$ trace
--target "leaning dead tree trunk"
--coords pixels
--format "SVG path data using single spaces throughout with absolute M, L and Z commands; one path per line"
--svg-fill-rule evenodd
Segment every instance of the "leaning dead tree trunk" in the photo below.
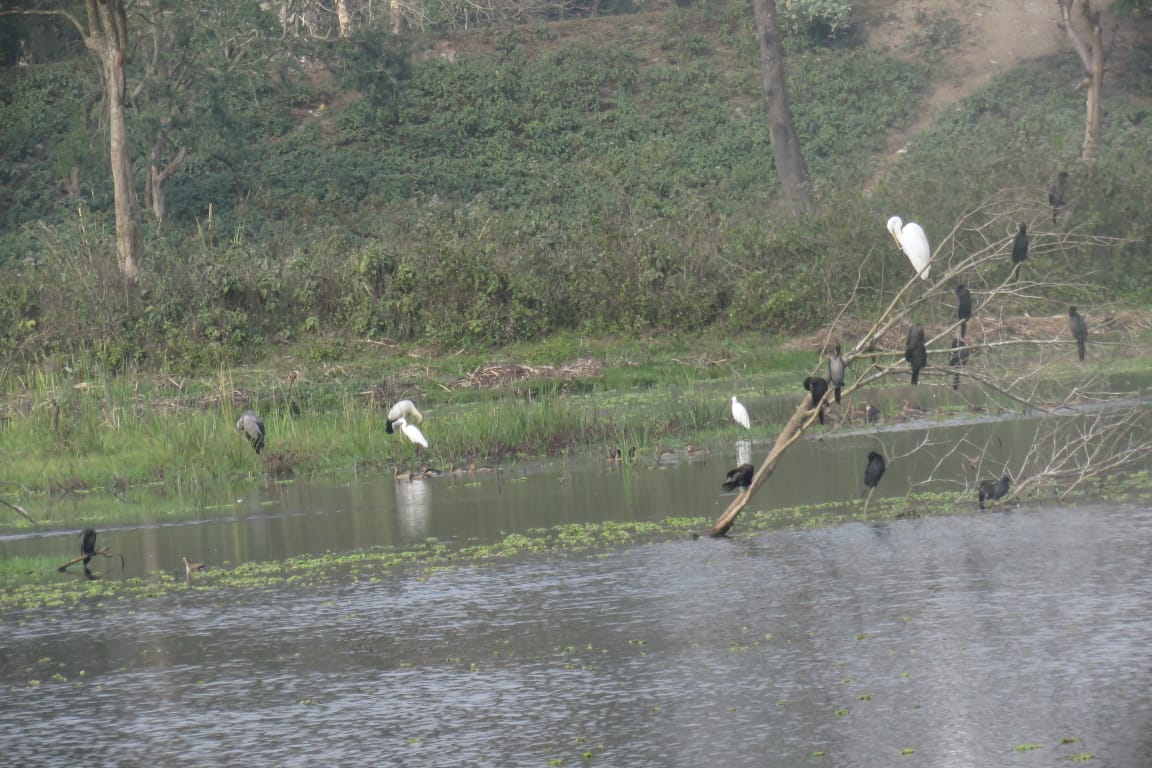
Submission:
M 1105 70 L 1105 58 L 1100 10 L 1093 11 L 1089 0 L 1079 0 L 1080 8 L 1088 29 L 1079 31 L 1072 17 L 1072 10 L 1078 0 L 1057 0 L 1061 17 L 1059 25 L 1065 32 L 1078 56 L 1085 74 L 1086 96 L 1086 121 L 1081 160 L 1090 164 L 1095 162 L 1102 129 L 1102 87 Z
M 1024 348 L 1042 348 L 1049 345 L 1070 346 L 1075 342 L 1069 337 L 1061 339 L 973 338 L 963 344 L 966 362 L 958 366 L 949 360 L 956 350 L 949 342 L 957 338 L 962 321 L 956 315 L 954 289 L 958 282 L 973 282 L 974 304 L 970 326 L 1003 311 L 1005 303 L 1035 300 L 1051 288 L 1086 289 L 1087 285 L 1045 282 L 1038 265 L 1027 276 L 1015 280 L 1011 255 L 1015 223 L 1028 217 L 1027 211 L 1009 197 L 994 199 L 965 214 L 938 244 L 932 259 L 934 281 L 925 285 L 905 262 L 910 277 L 843 358 L 845 365 L 854 368 L 855 380 L 842 390 L 842 400 L 848 402 L 859 389 L 908 371 L 902 349 L 878 349 L 887 334 L 902 335 L 909 324 L 927 325 L 945 304 L 947 321 L 935 323 L 927 343 L 930 362 L 922 373 L 920 387 L 941 386 L 951 391 L 956 380 L 968 380 L 990 399 L 994 397 L 1027 408 L 1043 410 L 1035 389 L 1021 393 L 1023 383 L 1035 380 L 1045 364 L 1031 364 L 1023 373 L 1015 368 L 1000 373 L 976 364 L 981 354 Z M 769 479 L 783 454 L 805 435 L 818 418 L 818 409 L 828 402 L 827 393 L 822 403 L 812 403 L 810 394 L 805 394 L 745 491 L 739 493 L 713 525 L 709 535 L 715 537 L 727 534 L 755 494 Z M 1038 264 L 1063 251 L 1115 246 L 1118 240 L 1070 233 L 1033 233 L 1031 252 L 1032 264 Z M 1077 471 L 1079 482 L 1093 473 L 1117 468 L 1116 462 L 1098 462 Z M 1142 441 L 1143 452 L 1129 445 L 1125 447 L 1124 462 L 1130 464 L 1133 457 L 1152 455 L 1152 442 Z M 1007 498 L 1038 484 L 1026 477 L 1019 482 Z M 845 310 L 858 299 L 858 290 L 845 303 Z M 1047 210 L 1031 212 L 1037 217 L 1048 216 Z
M 816 418 L 815 411 L 808 405 L 810 398 L 806 396 L 804 401 L 796 410 L 777 438 L 768 456 L 754 475 L 751 483 L 746 490 L 738 494 L 722 515 L 714 524 L 709 536 L 718 537 L 726 535 L 751 498 L 770 476 L 779 460 L 784 454 L 804 433 L 804 429 Z

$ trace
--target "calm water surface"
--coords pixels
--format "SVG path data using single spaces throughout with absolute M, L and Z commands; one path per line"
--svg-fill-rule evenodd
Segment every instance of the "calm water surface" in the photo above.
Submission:
M 669 541 L 592 555 L 538 555 L 500 564 L 426 573 L 371 573 L 314 586 L 246 590 L 190 586 L 159 598 L 0 614 L 0 765 L 201 765 L 574 766 L 903 766 L 916 767 L 1055 766 L 1090 754 L 1093 767 L 1146 768 L 1152 764 L 1152 509 L 1105 504 L 1073 507 L 1015 507 L 989 512 L 752 535 L 737 525 L 732 540 Z M 127 570 L 98 565 L 104 579 L 177 569 L 181 552 L 218 564 L 440 539 L 483 540 L 554 523 L 719 515 L 729 500 L 717 486 L 738 455 L 734 448 L 694 459 L 626 467 L 601 462 L 525 464 L 497 476 L 253 487 L 191 521 L 154 521 L 101 531 L 101 542 L 126 552 Z M 761 509 L 856 498 L 867 451 L 877 447 L 893 458 L 879 492 L 902 496 L 932 472 L 943 489 L 973 480 L 958 456 L 939 458 L 962 438 L 985 448 L 988 477 L 1034 443 L 1035 424 L 934 425 L 929 443 L 919 428 L 874 430 L 797 444 L 751 507 Z M 71 555 L 77 544 L 71 530 L 0 536 L 0 554 Z M 758 442 L 751 459 L 761 461 L 767 446 Z
M 590 556 L 539 555 L 515 562 L 426 574 L 388 574 L 357 584 L 335 580 L 329 590 L 189 590 L 124 606 L 114 604 L 4 615 L 0 652 L 0 745 L 9 765 L 58 765 L 75 762 L 109 765 L 446 765 L 547 766 L 552 762 L 616 766 L 1052 766 L 1089 752 L 1094 766 L 1138 767 L 1152 764 L 1152 577 L 1152 510 L 1093 505 L 841 526 L 725 540 L 673 541 Z

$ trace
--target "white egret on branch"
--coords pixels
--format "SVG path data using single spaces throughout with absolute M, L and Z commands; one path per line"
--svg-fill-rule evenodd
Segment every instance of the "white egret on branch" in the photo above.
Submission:
M 751 429 L 751 425 L 749 415 L 744 405 L 739 402 L 736 396 L 732 396 L 731 403 L 732 415 L 735 421 L 746 429 Z
M 892 216 L 887 223 L 887 228 L 897 244 L 908 257 L 917 273 L 922 280 L 927 280 L 929 276 L 931 255 L 930 247 L 926 234 L 920 225 L 914 222 L 903 223 L 902 219 L 898 216 Z
M 399 428 L 408 440 L 414 444 L 426 448 L 430 447 L 427 440 L 419 428 L 413 424 L 409 424 L 404 417 L 400 417 L 389 423 Z
M 407 424 L 420 424 L 423 420 L 423 416 L 412 401 L 408 399 L 404 399 L 395 403 L 390 409 L 387 415 L 386 430 L 387 434 L 392 434 L 397 421 L 402 420 Z

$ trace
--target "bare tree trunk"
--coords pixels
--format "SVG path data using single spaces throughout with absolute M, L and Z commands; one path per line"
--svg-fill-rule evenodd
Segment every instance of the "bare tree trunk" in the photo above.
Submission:
M 87 24 L 82 24 L 78 18 L 65 10 L 37 10 L 15 9 L 0 12 L 0 16 L 12 14 L 61 17 L 68 20 L 76 29 L 89 49 L 95 54 L 99 62 L 107 108 L 110 146 L 110 162 L 113 178 L 118 262 L 121 275 L 131 284 L 138 278 L 142 241 L 139 222 L 140 216 L 127 140 L 126 102 L 127 90 L 124 66 L 129 46 L 127 15 L 124 0 L 85 0 Z
M 1087 87 L 1086 106 L 1086 123 L 1081 159 L 1086 163 L 1095 163 L 1102 127 L 1102 87 L 1105 70 L 1103 37 L 1100 11 L 1092 11 L 1089 0 L 1079 0 L 1081 11 L 1087 24 L 1087 40 L 1082 31 L 1078 30 L 1072 20 L 1072 10 L 1078 0 L 1057 0 L 1061 17 L 1059 25 L 1066 33 L 1079 58 L 1086 76 L 1085 83 Z
M 87 0 L 88 32 L 84 37 L 86 46 L 96 53 L 101 63 L 108 111 L 110 147 L 110 158 L 113 180 L 117 237 L 117 255 L 121 275 L 130 282 L 135 282 L 139 273 L 139 257 L 143 246 L 139 226 L 139 210 L 128 147 L 125 100 L 127 88 L 124 67 L 128 45 L 127 18 L 122 0 Z
M 162 165 L 162 149 L 167 143 L 161 134 L 154 138 L 150 154 L 149 166 L 145 192 L 148 203 L 156 222 L 163 222 L 166 211 L 166 182 L 180 167 L 188 155 L 188 147 L 181 147 L 174 159 L 166 165 Z
M 336 5 L 336 11 L 339 29 L 338 33 L 340 38 L 346 38 L 351 36 L 354 31 L 354 26 L 353 17 L 349 6 L 350 0 L 337 0 Z
M 404 14 L 403 0 L 389 0 L 390 13 L 392 30 L 393 34 L 400 35 L 405 31 L 406 25 Z
M 811 181 L 795 129 L 788 101 L 785 77 L 783 49 L 780 38 L 776 0 L 753 0 L 753 4 L 762 63 L 762 75 L 767 121 L 777 174 L 785 196 L 794 210 L 799 212 L 811 209 L 813 205 Z

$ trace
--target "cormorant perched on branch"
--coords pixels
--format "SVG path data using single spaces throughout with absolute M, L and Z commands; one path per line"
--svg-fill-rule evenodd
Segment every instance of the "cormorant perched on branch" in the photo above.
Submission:
M 861 496 L 866 494 L 869 490 L 876 488 L 886 469 L 886 464 L 882 455 L 874 451 L 868 454 L 868 462 L 866 466 L 864 477 L 865 489 Z
M 1008 493 L 1011 483 L 1011 478 L 1005 475 L 997 482 L 989 480 L 981 481 L 979 488 L 979 507 L 981 510 L 985 509 L 985 501 L 992 501 L 1000 499 Z
M 87 528 L 82 531 L 80 539 L 80 552 L 83 557 L 83 564 L 85 569 L 87 569 L 90 561 L 96 552 L 96 539 L 97 533 L 94 528 Z
M 803 383 L 804 389 L 810 392 L 811 400 L 813 408 L 818 408 L 818 415 L 820 424 L 824 426 L 825 422 L 824 409 L 821 403 L 828 391 L 829 387 L 827 380 L 821 377 L 806 377 Z
M 967 349 L 964 340 L 957 338 L 953 338 L 951 345 L 952 352 L 949 361 L 949 365 L 955 367 L 965 366 L 970 353 Z M 957 391 L 960 381 L 960 374 L 956 371 L 953 378 L 953 389 Z
M 742 464 L 727 473 L 725 481 L 721 487 L 726 491 L 733 491 L 738 488 L 745 491 L 750 487 L 755 471 L 755 467 L 751 464 Z
M 258 455 L 263 450 L 265 439 L 265 428 L 263 423 L 257 413 L 251 410 L 246 410 L 236 424 L 236 428 L 244 433 Z
M 1012 250 L 1012 257 L 1014 278 L 1018 279 L 1019 275 L 1020 265 L 1028 258 L 1029 238 L 1027 234 L 1027 225 L 1020 222 L 1018 231 L 1014 238 Z
M 1078 312 L 1075 306 L 1069 307 L 1069 324 L 1071 332 L 1077 343 L 1078 357 L 1081 362 L 1085 360 L 1086 346 L 1086 342 L 1088 334 L 1088 329 L 1085 319 Z
M 964 283 L 960 283 L 955 286 L 955 291 L 957 298 L 957 318 L 961 320 L 960 337 L 966 337 L 966 331 L 967 321 L 972 317 L 972 297 L 969 289 Z
M 828 366 L 829 372 L 829 380 L 833 388 L 835 401 L 838 405 L 841 401 L 841 393 L 845 380 L 845 365 L 841 353 L 841 345 L 836 343 L 834 355 L 829 360 Z
M 927 364 L 927 355 L 924 329 L 922 325 L 914 324 L 907 330 L 905 353 L 905 358 L 910 364 L 912 369 L 911 380 L 912 385 L 917 386 L 920 372 Z
M 1066 202 L 1065 195 L 1066 184 L 1069 177 L 1069 173 L 1065 171 L 1060 171 L 1054 178 L 1049 187 L 1048 195 L 1048 199 L 1052 212 L 1052 223 L 1056 225 L 1058 212 L 1062 209 Z

